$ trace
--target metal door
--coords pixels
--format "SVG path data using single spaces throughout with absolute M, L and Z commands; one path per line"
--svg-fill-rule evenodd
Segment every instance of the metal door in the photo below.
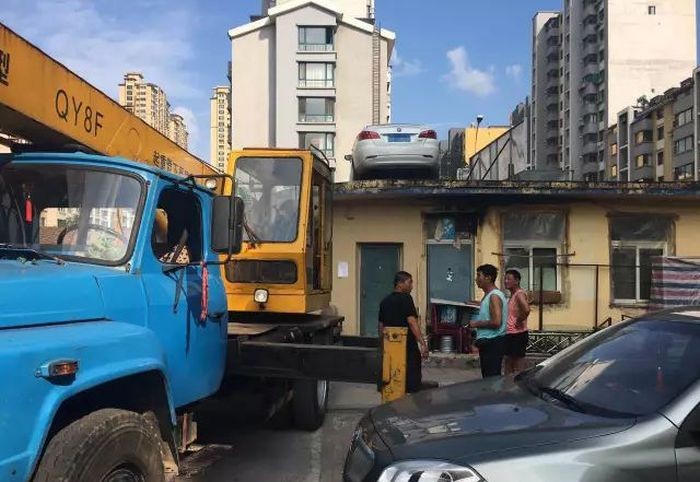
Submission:
M 360 252 L 360 331 L 362 336 L 378 336 L 378 316 L 379 306 L 383 298 L 393 291 L 393 279 L 396 272 L 400 270 L 400 259 L 401 245 L 370 245 L 361 245 Z
M 451 244 L 428 244 L 428 286 L 429 298 L 436 298 L 456 302 L 463 302 L 473 298 L 472 290 L 474 279 L 472 255 L 472 244 L 463 244 L 460 249 Z

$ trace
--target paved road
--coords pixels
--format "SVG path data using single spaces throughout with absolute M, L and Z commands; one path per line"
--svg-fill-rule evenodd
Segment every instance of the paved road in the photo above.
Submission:
M 354 427 L 366 411 L 380 402 L 378 394 L 372 386 L 338 383 L 331 386 L 329 409 L 324 426 L 313 434 L 289 429 L 275 429 L 261 423 L 258 417 L 251 413 L 231 415 L 224 403 L 218 402 L 207 407 L 200 412 L 199 440 L 203 448 L 185 458 L 178 482 L 245 482 L 264 481 L 287 482 L 340 482 L 344 459 Z M 478 371 L 449 368 L 425 368 L 423 378 L 437 381 L 442 385 L 454 383 L 478 377 Z

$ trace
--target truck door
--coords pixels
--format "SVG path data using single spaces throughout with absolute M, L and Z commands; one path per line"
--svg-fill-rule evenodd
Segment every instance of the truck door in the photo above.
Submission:
M 216 275 L 216 266 L 209 269 L 211 274 L 207 277 L 210 299 L 208 316 L 202 317 L 203 268 L 201 262 L 206 252 L 205 238 L 209 231 L 208 211 L 203 211 L 200 196 L 194 189 L 183 187 L 167 187 L 160 193 L 156 213 L 151 228 L 150 241 L 151 249 L 145 249 L 142 276 L 149 303 L 149 327 L 159 335 L 167 352 L 168 373 L 174 400 L 177 406 L 199 399 L 212 393 L 218 388 L 224 370 L 226 317 L 223 285 Z M 222 300 L 222 306 L 211 309 L 216 300 Z

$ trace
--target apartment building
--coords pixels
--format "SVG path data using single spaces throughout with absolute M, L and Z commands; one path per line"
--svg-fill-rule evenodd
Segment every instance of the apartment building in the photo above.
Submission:
M 227 168 L 227 160 L 231 150 L 231 88 L 227 86 L 218 86 L 213 89 L 213 93 L 210 99 L 210 160 L 211 164 L 224 173 Z
M 617 122 L 617 114 L 627 106 L 633 105 L 639 96 L 653 97 L 663 92 L 695 67 L 697 54 L 695 0 L 650 0 L 645 2 L 624 0 L 563 0 L 562 12 L 537 13 L 533 21 L 533 75 L 532 79 L 533 113 L 533 169 L 557 164 L 575 180 L 592 180 L 605 178 L 607 128 Z
M 188 138 L 189 136 L 184 119 L 181 115 L 174 113 L 170 113 L 168 117 L 168 137 L 181 147 L 187 150 L 188 146 Z
M 140 73 L 132 72 L 125 74 L 123 82 L 119 86 L 119 103 L 128 110 L 143 120 L 148 124 L 166 136 L 169 131 L 169 106 L 165 92 L 157 85 L 145 81 L 144 76 Z
M 606 171 L 606 179 L 618 181 L 696 181 L 700 179 L 698 161 L 700 154 L 697 147 L 698 129 L 697 111 L 700 106 L 700 97 L 697 87 L 700 77 L 700 70 L 696 69 L 691 77 L 681 82 L 680 86 L 671 88 L 662 94 L 648 100 L 642 96 L 634 106 L 628 106 L 617 113 L 617 123 L 609 129 L 607 134 Z
M 262 16 L 247 24 L 230 30 L 229 35 L 232 42 L 232 142 L 233 150 L 249 146 L 292 147 L 305 148 L 312 144 L 321 149 L 336 166 L 336 180 L 341 182 L 350 179 L 350 164 L 343 157 L 350 153 L 357 134 L 368 124 L 391 122 L 391 82 L 389 62 L 395 41 L 394 33 L 378 27 L 375 22 L 373 1 L 363 0 L 262 0 Z

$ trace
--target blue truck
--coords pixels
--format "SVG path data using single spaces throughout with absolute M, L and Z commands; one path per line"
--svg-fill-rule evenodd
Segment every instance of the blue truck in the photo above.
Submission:
M 233 191 L 231 175 L 179 176 L 154 167 L 120 158 L 80 153 L 26 153 L 0 155 L 0 356 L 0 370 L 6 378 L 0 393 L 0 481 L 70 482 L 105 481 L 160 481 L 177 472 L 179 452 L 197 436 L 193 410 L 202 399 L 247 386 L 268 388 L 275 409 L 291 404 L 298 427 L 313 431 L 323 423 L 330 380 L 377 382 L 381 361 L 374 340 L 341 336 L 342 318 L 331 314 L 242 313 L 230 311 L 223 274 L 245 241 L 244 202 L 237 196 L 219 194 Z
M 0 366 L 6 377 L 0 396 L 0 481 L 145 480 L 161 480 L 165 469 L 176 467 L 176 410 L 217 392 L 224 375 L 227 346 L 227 309 L 225 291 L 219 272 L 220 254 L 233 254 L 240 245 L 240 211 L 231 196 L 220 196 L 191 178 L 178 177 L 159 169 L 121 159 L 81 154 L 25 154 L 0 157 L 0 284 Z M 226 182 L 226 176 L 211 176 L 205 183 L 212 185 Z

